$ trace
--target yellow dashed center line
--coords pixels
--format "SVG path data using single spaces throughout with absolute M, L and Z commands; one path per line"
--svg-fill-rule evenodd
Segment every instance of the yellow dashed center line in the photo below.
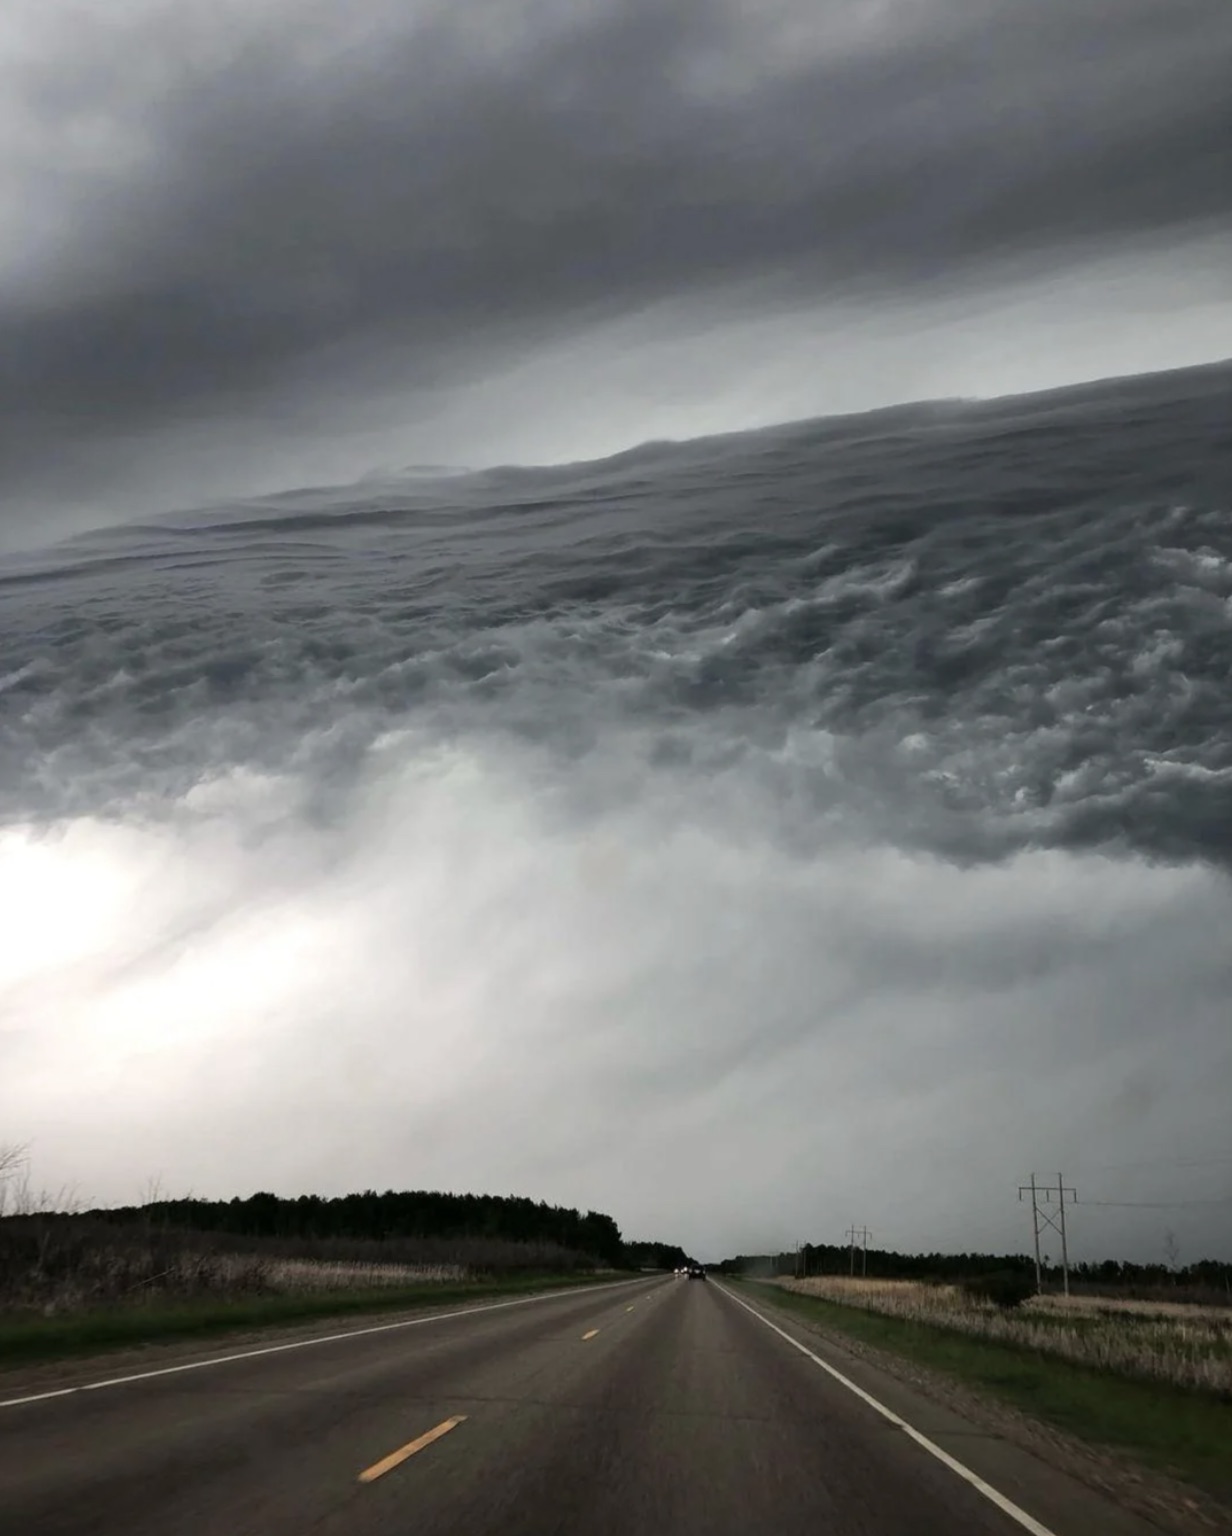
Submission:
M 596 1336 L 600 1330 L 596 1328 L 585 1333 L 582 1337 L 583 1341 L 589 1340 Z
M 361 1472 L 357 1480 L 362 1483 L 369 1483 L 381 1477 L 465 1421 L 466 1415 L 457 1415 L 446 1420 Z

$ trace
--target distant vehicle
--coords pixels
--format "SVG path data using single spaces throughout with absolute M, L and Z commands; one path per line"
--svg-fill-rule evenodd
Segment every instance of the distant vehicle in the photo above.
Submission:
M 689 1266 L 687 1272 L 688 1278 L 705 1280 L 707 1278 L 705 1269 L 702 1266 L 694 1264 Z

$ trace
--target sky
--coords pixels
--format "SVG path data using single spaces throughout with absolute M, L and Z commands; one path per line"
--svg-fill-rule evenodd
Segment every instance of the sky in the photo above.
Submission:
M 592 457 L 647 439 L 688 436 L 935 395 L 997 394 L 1232 355 L 1232 249 L 1227 194 L 1232 115 L 1225 85 L 1232 19 L 1224 0 L 1035 0 L 771 0 L 755 9 L 718 0 L 596 0 L 574 3 L 199 0 L 9 0 L 0 34 L 0 547 L 29 546 L 77 529 L 227 496 L 352 479 L 382 465 L 554 462 Z
M 1029 1214 L 1016 1195 L 1022 1180 L 1063 1171 L 1082 1203 L 1069 1218 L 1072 1258 L 1164 1261 L 1170 1232 L 1184 1261 L 1231 1257 L 1226 945 L 1232 901 L 1227 874 L 1051 847 L 977 867 L 851 835 L 809 862 L 766 838 L 765 767 L 739 765 L 707 792 L 696 775 L 647 783 L 636 753 L 608 741 L 563 783 L 543 756 L 471 739 L 429 746 L 397 737 L 383 744 L 354 808 L 334 823 L 305 814 L 298 777 L 246 771 L 209 775 L 165 818 L 80 815 L 52 838 L 0 833 L 4 929 L 14 942 L 0 973 L 11 1014 L 0 1120 L 30 1141 L 32 1186 L 63 1202 L 137 1202 L 154 1181 L 172 1196 L 427 1187 L 520 1194 L 614 1215 L 626 1236 L 677 1242 L 704 1259 L 840 1240 L 850 1223 L 869 1225 L 876 1245 L 910 1251 L 1030 1252 Z
M 37 1185 L 125 1201 L 156 1176 L 174 1193 L 434 1184 L 517 1192 L 611 1211 L 630 1235 L 681 1241 L 706 1256 L 836 1235 L 852 1220 L 901 1247 L 1024 1247 L 1018 1179 L 1056 1161 L 1093 1204 L 1074 1251 L 1159 1257 L 1173 1227 L 1184 1258 L 1232 1250 L 1228 1221 L 1227 867 L 1138 848 L 1129 860 L 1060 836 L 988 861 L 905 836 L 936 807 L 887 803 L 884 822 L 808 865 L 768 833 L 799 775 L 826 775 L 837 734 L 697 743 L 588 721 L 602 688 L 573 662 L 622 652 L 621 615 L 439 635 L 423 655 L 404 654 L 375 576 L 318 649 L 309 589 L 299 625 L 263 554 L 204 610 L 169 611 L 157 561 L 131 612 L 66 608 L 45 654 L 0 663 L 0 736 L 36 755 L 29 815 L 0 825 L 1 1142 L 31 1141 Z M 1225 0 L 854 0 L 325 3 L 321 0 L 10 0 L 0 11 L 0 554 L 158 512 L 429 466 L 575 462 L 635 445 L 939 396 L 1002 394 L 1232 357 L 1232 10 Z M 1232 591 L 1218 507 L 1150 532 L 1160 554 L 1126 635 L 1158 720 L 1192 723 L 1178 659 L 1191 639 L 1214 646 Z M 1101 666 L 1095 620 L 1089 678 L 1054 677 L 1043 643 L 1005 661 L 1021 697 L 1048 692 L 1076 740 L 1089 733 Z M 517 748 L 472 705 L 490 664 L 519 678 L 509 718 L 554 720 L 600 750 Z M 658 677 L 728 643 L 718 619 L 712 632 L 631 640 L 628 677 Z M 458 695 L 441 718 L 392 730 L 377 704 L 437 666 Z M 938 771 L 1008 774 L 994 700 Z M 897 567 L 826 573 L 822 548 L 810 604 L 901 588 Z M 846 811 L 855 825 L 882 772 L 891 727 L 852 748 Z M 1226 738 L 1214 705 L 1208 759 L 1148 765 L 1218 794 Z M 1058 736 L 1039 731 L 1020 788 L 1057 775 Z M 1146 729 L 1128 706 L 1108 727 L 1110 757 Z M 791 626 L 795 599 L 769 596 L 765 612 Z

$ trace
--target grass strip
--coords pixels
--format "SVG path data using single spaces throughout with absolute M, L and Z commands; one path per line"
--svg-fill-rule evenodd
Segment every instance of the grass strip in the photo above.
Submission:
M 320 1319 L 353 1317 L 448 1305 L 609 1281 L 616 1277 L 609 1275 L 536 1276 L 474 1282 L 421 1283 L 410 1287 L 367 1288 L 353 1291 L 305 1292 L 229 1300 L 213 1298 L 174 1303 L 108 1308 L 50 1317 L 0 1313 L 0 1368 L 96 1353 L 144 1344 L 210 1337 L 255 1328 L 289 1326 Z
M 763 1284 L 755 1284 L 757 1297 L 867 1345 L 879 1348 L 956 1379 L 1092 1445 L 1124 1451 L 1148 1465 L 1194 1483 L 1221 1500 L 1232 1503 L 1232 1402 L 1212 1395 L 1125 1378 L 1011 1344 L 976 1338 L 930 1324 L 884 1315 Z

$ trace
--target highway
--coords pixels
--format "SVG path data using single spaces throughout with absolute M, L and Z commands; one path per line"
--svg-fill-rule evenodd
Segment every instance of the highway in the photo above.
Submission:
M 1006 1445 L 867 1367 L 857 1367 L 770 1308 L 758 1289 L 656 1276 L 604 1287 L 366 1327 L 300 1340 L 270 1334 L 257 1344 L 175 1355 L 173 1366 L 108 1374 L 106 1360 L 69 1366 L 52 1386 L 23 1389 L 18 1378 L 0 1375 L 0 1530 L 18 1536 L 484 1536 L 746 1536 L 820 1536 L 1142 1536 L 1151 1529 L 1025 1452 Z

